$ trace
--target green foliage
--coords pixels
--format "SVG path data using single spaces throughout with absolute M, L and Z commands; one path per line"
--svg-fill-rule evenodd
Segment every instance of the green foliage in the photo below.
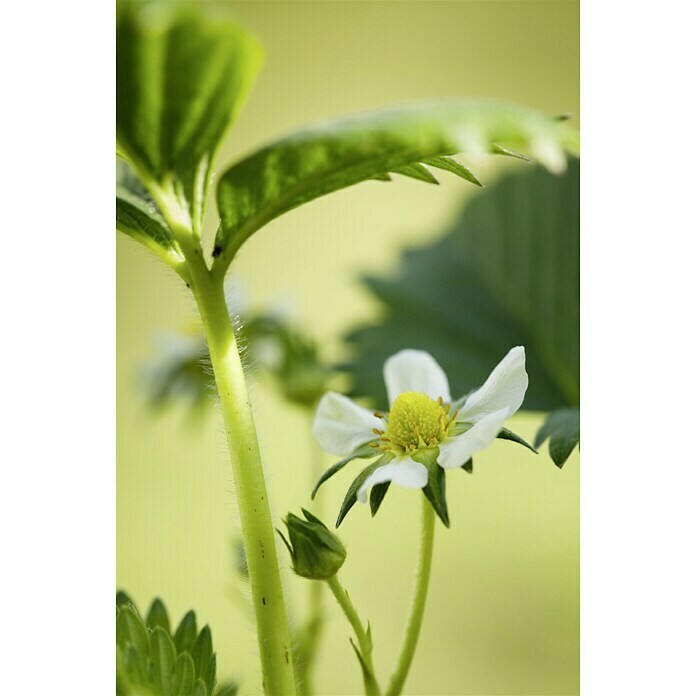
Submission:
M 450 526 L 446 497 L 446 472 L 437 462 L 437 458 L 439 454 L 439 448 L 431 448 L 423 450 L 419 450 L 412 455 L 412 459 L 426 466 L 428 470 L 428 481 L 426 485 L 423 489 L 423 493 L 432 506 L 435 512 L 446 527 Z
M 561 469 L 580 439 L 580 412 L 578 408 L 569 407 L 557 410 L 551 413 L 536 435 L 535 446 L 539 447 L 549 438 L 549 453 L 555 464 Z
M 350 462 L 358 458 L 363 459 L 377 456 L 377 450 L 371 446 L 376 440 L 359 446 L 349 455 L 333 465 L 323 473 L 315 485 L 311 495 L 313 500 L 321 485 L 328 480 L 346 466 Z
M 353 380 L 353 395 L 370 397 L 376 407 L 386 403 L 382 370 L 384 359 L 406 346 L 430 351 L 449 376 L 453 393 L 464 393 L 483 383 L 492 365 L 514 345 L 525 345 L 530 382 L 523 408 L 546 411 L 579 404 L 579 161 L 571 158 L 566 173 L 555 177 L 536 165 L 509 173 L 468 202 L 454 225 L 437 243 L 406 253 L 394 278 L 367 277 L 364 282 L 383 306 L 379 323 L 354 330 L 346 339 L 355 352 L 347 368 Z
M 124 592 L 118 592 L 117 597 L 116 639 L 117 647 L 117 694 L 124 696 L 189 696 L 196 693 L 205 696 L 236 693 L 236 685 L 229 684 L 216 691 L 216 657 L 213 651 L 211 633 L 207 625 L 197 634 L 195 614 L 191 611 L 186 614 L 172 637 L 168 614 L 165 606 L 159 598 L 154 600 L 144 621 L 140 616 L 134 603 Z
M 389 180 L 388 173 L 393 172 L 433 183 L 437 180 L 421 163 L 446 170 L 474 183 L 480 183 L 469 169 L 448 156 L 461 152 L 478 154 L 485 151 L 512 156 L 518 155 L 500 144 L 526 149 L 551 169 L 563 169 L 565 149 L 577 148 L 577 132 L 565 122 L 529 109 L 499 102 L 452 100 L 404 106 L 345 118 L 308 127 L 274 142 L 228 169 L 220 180 L 217 199 L 222 222 L 216 239 L 215 256 L 221 256 L 216 263 L 225 267 L 235 252 L 247 238 L 274 218 L 307 202 L 329 193 L 370 179 Z
M 223 18 L 209 19 L 202 13 L 179 8 L 176 3 L 149 5 L 138 3 L 123 3 L 119 9 L 117 24 L 117 93 L 116 128 L 118 152 L 130 161 L 143 180 L 176 198 L 181 209 L 188 212 L 194 231 L 200 232 L 213 160 L 225 133 L 243 105 L 262 62 L 262 50 L 257 41 L 237 25 Z
M 327 580 L 335 575 L 342 566 L 346 558 L 346 550 L 340 539 L 332 532 L 315 516 L 303 508 L 304 520 L 290 512 L 286 517 L 285 522 L 288 533 L 288 539 L 278 530 L 279 535 L 285 544 L 291 556 L 293 569 L 296 574 L 304 578 L 320 580 Z
M 338 528 L 348 513 L 357 501 L 357 494 L 360 488 L 370 475 L 379 468 L 387 464 L 393 459 L 393 455 L 386 453 L 363 469 L 353 481 L 349 487 L 340 509 L 335 526 Z M 373 449 L 373 452 L 378 451 Z

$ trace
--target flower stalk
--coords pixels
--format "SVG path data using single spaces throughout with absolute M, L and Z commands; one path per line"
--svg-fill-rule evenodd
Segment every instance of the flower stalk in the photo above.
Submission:
M 429 584 L 432 563 L 435 521 L 434 510 L 424 495 L 422 501 L 422 523 L 418 564 L 407 625 L 397 664 L 386 691 L 386 696 L 398 696 L 402 691 L 412 663 L 421 629 Z

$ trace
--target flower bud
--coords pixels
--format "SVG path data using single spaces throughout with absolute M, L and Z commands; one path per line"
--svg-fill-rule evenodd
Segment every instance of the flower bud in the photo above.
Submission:
M 325 580 L 334 576 L 344 563 L 346 556 L 346 550 L 339 538 L 332 532 L 316 517 L 302 508 L 305 520 L 289 512 L 285 521 L 288 531 L 289 541 L 279 532 L 290 553 L 292 559 L 293 569 L 297 575 L 307 578 Z

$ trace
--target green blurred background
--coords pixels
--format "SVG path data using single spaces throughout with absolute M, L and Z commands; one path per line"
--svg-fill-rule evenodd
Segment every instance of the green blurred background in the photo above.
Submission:
M 266 66 L 218 161 L 218 169 L 267 140 L 304 123 L 349 112 L 417 99 L 450 96 L 490 96 L 516 101 L 552 113 L 579 112 L 579 3 L 554 0 L 539 2 L 249 2 L 224 4 L 266 45 Z M 579 483 L 577 450 L 560 472 L 544 452 L 538 457 L 510 443 L 499 442 L 476 458 L 476 474 L 449 477 L 448 495 L 452 528 L 438 527 L 433 575 L 424 627 L 406 692 L 410 694 L 530 695 L 579 693 Z M 156 333 L 188 325 L 195 311 L 182 283 L 136 243 L 120 235 L 117 241 L 117 513 L 117 582 L 144 608 L 156 594 L 164 599 L 175 621 L 190 607 L 212 627 L 221 678 L 234 677 L 242 681 L 242 693 L 260 693 L 256 646 L 239 592 L 244 590 L 234 571 L 233 541 L 239 535 L 232 480 L 218 414 L 190 423 L 179 410 L 155 417 L 148 409 L 138 375 L 144 360 L 153 358 Z M 393 184 L 371 182 L 328 196 L 272 222 L 246 245 L 232 268 L 251 307 L 281 307 L 319 340 L 328 359 L 342 358 L 341 334 L 377 313 L 357 277 L 364 272 L 389 272 L 403 247 L 432 240 L 451 221 L 462 201 L 478 191 L 455 177 L 441 176 L 440 188 L 398 177 Z M 394 489 L 375 520 L 360 506 L 340 528 L 350 554 L 341 574 L 355 602 L 374 628 L 376 667 L 384 679 L 391 667 L 402 635 L 416 552 L 420 500 L 413 492 Z M 307 414 L 282 402 L 269 383 L 252 371 L 252 394 L 272 502 L 278 516 L 308 503 L 312 451 Z M 320 694 L 359 694 L 359 673 L 343 618 L 329 604 L 330 616 L 316 681 Z M 327 518 L 333 519 L 353 469 L 334 478 L 320 493 Z M 515 416 L 510 427 L 531 441 L 543 417 L 528 413 Z M 285 574 L 295 613 L 301 613 L 307 584 Z M 495 164 L 485 163 L 476 170 L 488 182 L 496 176 Z

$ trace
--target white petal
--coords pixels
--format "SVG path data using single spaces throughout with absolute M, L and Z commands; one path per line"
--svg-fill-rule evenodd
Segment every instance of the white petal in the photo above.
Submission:
M 508 417 L 513 415 L 521 406 L 528 386 L 528 378 L 525 367 L 525 349 L 519 346 L 510 350 L 500 363 L 496 366 L 487 379 L 483 386 L 468 396 L 457 417 L 457 421 L 475 423 L 487 415 L 505 408 L 509 410 Z
M 372 473 L 358 491 L 357 498 L 362 503 L 367 502 L 367 495 L 372 486 L 389 481 L 409 489 L 422 488 L 428 483 L 428 472 L 426 467 L 408 457 L 403 457 L 381 467 Z
M 508 409 L 504 408 L 491 414 L 484 416 L 467 431 L 461 435 L 448 439 L 439 446 L 440 453 L 438 457 L 438 464 L 445 469 L 452 469 L 460 467 L 475 453 L 489 446 L 495 439 L 508 415 Z
M 429 353 L 419 350 L 407 349 L 397 353 L 386 360 L 384 366 L 384 379 L 386 384 L 390 406 L 399 394 L 410 391 L 421 392 L 435 400 L 440 396 L 446 403 L 451 401 L 448 379 L 441 367 Z
M 335 392 L 327 392 L 320 401 L 314 418 L 312 432 L 316 440 L 325 451 L 338 456 L 347 456 L 358 446 L 376 437 L 372 430 L 384 425 L 372 412 L 356 404 L 348 398 Z

